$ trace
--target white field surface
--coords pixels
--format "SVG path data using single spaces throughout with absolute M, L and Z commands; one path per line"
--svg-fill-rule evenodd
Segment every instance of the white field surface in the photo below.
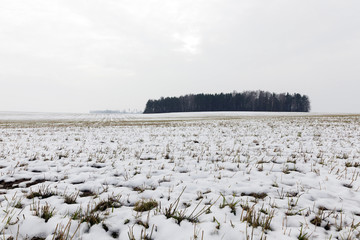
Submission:
M 0 232 L 0 239 L 209 239 L 360 239 L 360 185 L 359 181 L 360 159 L 360 115 L 340 115 L 265 113 L 207 113 L 140 115 L 118 115 L 9 113 L 1 112 L 0 117 Z

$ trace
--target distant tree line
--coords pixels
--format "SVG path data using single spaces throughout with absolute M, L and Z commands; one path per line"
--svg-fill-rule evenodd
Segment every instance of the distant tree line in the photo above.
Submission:
M 127 109 L 119 110 L 90 110 L 89 113 L 92 114 L 135 114 L 133 113 L 139 114 L 143 113 L 143 112 L 137 109 L 132 109 L 128 108 L 130 109 L 125 110 Z
M 310 101 L 308 96 L 297 93 L 292 94 L 286 93 L 282 93 L 278 94 L 265 91 L 246 91 L 239 93 L 234 91 L 233 93 L 207 94 L 193 94 L 177 97 L 163 97 L 158 100 L 148 100 L 144 113 L 157 113 L 180 112 L 190 112 L 213 111 L 266 111 L 289 112 L 310 112 Z

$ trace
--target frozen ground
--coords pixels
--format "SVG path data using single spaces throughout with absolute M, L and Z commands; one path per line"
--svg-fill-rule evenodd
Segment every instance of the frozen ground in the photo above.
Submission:
M 21 112 L 0 112 L 0 121 L 26 121 L 30 120 L 43 121 L 110 121 L 114 120 L 119 121 L 133 120 L 137 121 L 152 120 L 156 121 L 161 120 L 185 120 L 211 118 L 235 118 L 247 116 L 253 117 L 254 116 L 315 116 L 334 115 L 334 114 L 314 113 L 279 112 L 204 112 L 182 113 L 151 114 L 99 114 L 77 113 L 43 113 Z M 336 114 L 339 116 L 349 114 Z
M 360 149 L 360 115 L 348 115 L 237 113 L 210 113 L 138 115 L 41 114 L 0 113 L 0 165 L 1 239 L 255 239 L 360 239 L 360 195 L 359 191 Z

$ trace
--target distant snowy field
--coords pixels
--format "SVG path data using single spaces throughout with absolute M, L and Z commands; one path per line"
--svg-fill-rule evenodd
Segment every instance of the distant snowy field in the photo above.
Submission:
M 325 115 L 333 115 L 335 114 L 313 113 L 306 113 L 284 112 L 204 112 L 182 113 L 151 114 L 100 114 L 82 113 L 78 114 L 74 113 L 43 113 L 21 112 L 0 112 L 0 120 L 72 120 L 82 121 L 97 120 L 101 121 L 106 120 L 155 120 L 178 119 L 190 119 L 222 117 L 230 117 L 253 116 L 302 116 Z M 348 115 L 346 114 L 336 114 L 339 115 Z
M 99 114 L 53 114 L 0 112 L 0 238 L 7 239 L 222 239 L 360 239 L 360 185 L 359 181 L 360 159 L 360 115 L 297 113 L 227 113 L 182 113 L 145 115 Z

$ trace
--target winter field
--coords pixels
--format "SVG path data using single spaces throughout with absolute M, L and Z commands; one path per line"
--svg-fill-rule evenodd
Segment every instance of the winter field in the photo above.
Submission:
M 72 239 L 240 239 L 360 239 L 360 115 L 287 114 L 283 113 L 207 113 L 140 115 L 41 114 L 33 113 L 3 113 L 0 118 L 0 239 L 27 239 L 31 240 Z

